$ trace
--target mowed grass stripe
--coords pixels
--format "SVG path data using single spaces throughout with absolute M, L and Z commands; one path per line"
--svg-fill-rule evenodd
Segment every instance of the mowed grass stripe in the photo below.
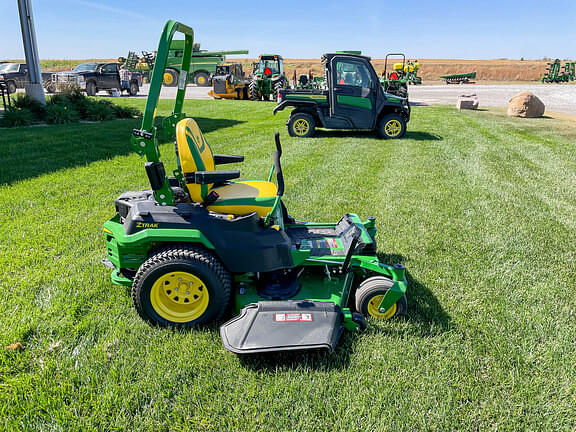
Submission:
M 364 334 L 344 336 L 335 354 L 287 354 L 241 359 L 223 350 L 215 327 L 187 332 L 152 328 L 141 321 L 133 310 L 127 290 L 110 285 L 108 271 L 98 263 L 105 253 L 100 225 L 113 214 L 113 200 L 124 190 L 148 187 L 141 160 L 128 148 L 132 121 L 82 126 L 84 140 L 70 151 L 88 153 L 103 145 L 106 151 L 46 170 L 40 158 L 61 158 L 30 144 L 33 161 L 10 146 L 10 185 L 0 187 L 0 217 L 5 227 L 0 233 L 0 264 L 6 271 L 0 283 L 0 344 L 22 341 L 28 349 L 22 354 L 0 350 L 0 429 L 13 430 L 335 430 L 572 430 L 576 425 L 571 405 L 574 398 L 574 286 L 573 217 L 574 164 L 570 159 L 575 132 L 563 122 L 508 119 L 490 112 L 460 113 L 448 107 L 415 108 L 407 140 L 381 141 L 366 133 L 322 132 L 313 140 L 290 139 L 285 132 L 286 113 L 271 115 L 273 104 L 225 101 L 188 101 L 185 110 L 196 117 L 215 153 L 244 154 L 247 160 L 238 166 L 244 179 L 266 179 L 272 160 L 274 131 L 281 131 L 288 209 L 299 219 L 332 221 L 349 211 L 377 217 L 379 252 L 383 261 L 406 263 L 411 278 L 408 321 L 373 322 Z M 80 136 L 78 129 L 22 128 L 29 140 L 61 148 Z M 163 138 L 162 156 L 174 166 L 173 144 Z M 1 132 L 0 144 L 19 139 L 18 131 Z M 163 100 L 158 115 L 168 115 L 171 105 Z M 143 101 L 121 101 L 143 108 Z M 33 176 L 26 175 L 27 164 L 32 164 Z

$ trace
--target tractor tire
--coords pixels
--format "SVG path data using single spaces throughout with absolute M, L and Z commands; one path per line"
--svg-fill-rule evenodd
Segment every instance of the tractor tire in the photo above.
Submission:
M 355 305 L 356 311 L 366 317 L 383 320 L 389 319 L 401 315 L 406 315 L 407 309 L 407 300 L 405 294 L 391 307 L 383 313 L 377 309 L 383 297 L 386 293 L 393 285 L 393 281 L 382 276 L 374 276 L 363 281 L 357 289 L 355 295 Z
M 210 85 L 209 82 L 209 77 L 206 73 L 202 72 L 199 72 L 194 75 L 194 81 L 197 86 L 202 87 L 206 87 Z
M 9 94 L 13 94 L 16 93 L 17 89 L 17 87 L 14 81 L 8 81 L 7 84 L 7 89 Z
M 379 123 L 377 131 L 380 138 L 387 139 L 397 139 L 401 138 L 405 135 L 406 131 L 406 123 L 405 119 L 401 116 L 397 114 L 390 114 L 383 116 Z
M 254 101 L 258 101 L 261 100 L 261 95 L 258 89 L 258 87 L 256 81 L 251 81 L 249 87 L 250 100 Z
M 291 114 L 287 124 L 288 134 L 293 137 L 305 138 L 314 136 L 315 132 L 315 122 L 312 116 L 308 114 L 304 113 L 298 113 L 294 114 Z
M 86 92 L 87 96 L 95 96 L 97 92 L 97 88 L 95 83 L 91 81 L 86 84 Z
M 138 269 L 132 285 L 132 300 L 139 315 L 145 320 L 155 325 L 181 327 L 191 327 L 219 320 L 228 306 L 231 290 L 231 275 L 214 255 L 201 247 L 190 245 L 176 245 L 163 248 L 148 258 Z
M 139 87 L 137 82 L 132 82 L 130 83 L 129 94 L 131 96 L 135 96 L 137 95 L 139 91 Z
M 173 87 L 177 86 L 178 80 L 179 75 L 177 71 L 173 69 L 165 69 L 163 76 L 163 85 L 169 87 Z
M 273 96 L 273 100 L 277 100 L 279 91 L 284 88 L 286 88 L 286 87 L 282 78 L 275 83 L 273 87 L 273 91 L 272 96 Z

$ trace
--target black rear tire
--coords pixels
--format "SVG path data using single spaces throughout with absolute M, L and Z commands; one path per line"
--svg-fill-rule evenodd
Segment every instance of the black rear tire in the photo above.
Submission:
M 286 87 L 283 79 L 281 79 L 274 83 L 273 90 L 273 100 L 277 100 L 278 94 L 280 90 Z
M 97 88 L 95 83 L 91 81 L 86 84 L 86 92 L 87 96 L 95 96 L 97 92 Z
M 145 320 L 153 324 L 162 326 L 191 327 L 219 320 L 228 306 L 231 289 L 231 276 L 218 259 L 208 251 L 199 246 L 189 245 L 176 245 L 161 249 L 148 258 L 138 269 L 132 285 L 132 299 L 138 314 Z
M 400 115 L 396 114 L 390 114 L 383 116 L 379 123 L 378 128 L 378 137 L 385 139 L 397 139 L 401 138 L 405 135 L 406 131 L 406 122 L 404 118 Z
M 136 82 L 132 82 L 131 84 L 130 82 L 129 95 L 131 96 L 135 96 L 138 94 L 139 88 L 138 84 Z
M 314 136 L 316 127 L 314 119 L 311 115 L 304 113 L 297 113 L 295 114 L 291 114 L 287 125 L 288 132 L 290 136 L 295 137 L 302 138 L 306 138 Z
M 257 82 L 254 80 L 250 82 L 249 89 L 249 94 L 250 100 L 254 101 L 258 101 L 261 99 L 261 95 L 258 89 Z
M 194 79 L 196 85 L 200 87 L 206 87 L 210 85 L 209 81 L 209 77 L 206 73 L 202 72 L 199 72 L 195 74 Z

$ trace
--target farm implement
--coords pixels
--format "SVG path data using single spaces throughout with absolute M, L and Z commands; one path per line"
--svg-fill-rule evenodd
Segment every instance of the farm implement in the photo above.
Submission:
M 295 89 L 320 89 L 324 87 L 326 83 L 324 77 L 314 77 L 310 69 L 307 74 L 303 74 L 297 75 L 297 71 L 295 69 L 294 72 L 292 82 L 292 87 Z
M 442 79 L 444 79 L 446 84 L 474 84 L 474 82 L 471 82 L 472 79 L 476 79 L 476 72 L 471 72 L 469 73 L 465 73 L 453 74 L 441 76 Z
M 242 65 L 238 63 L 226 64 L 217 66 L 215 74 L 210 77 L 210 81 L 212 85 L 212 90 L 209 91 L 209 95 L 216 99 L 248 99 L 249 95 L 248 90 L 248 86 L 249 80 L 247 80 L 242 69 Z
M 277 96 L 279 90 L 284 89 L 288 87 L 288 80 L 284 74 L 283 61 L 281 55 L 271 54 L 263 54 L 259 56 L 259 62 L 255 62 L 249 86 L 250 99 L 255 101 L 262 100 L 270 100 L 270 95 L 274 101 Z
M 545 75 L 539 80 L 543 83 L 557 83 L 568 82 L 576 80 L 576 62 L 566 62 L 562 67 L 561 60 L 557 59 L 554 62 L 548 63 Z
M 141 127 L 132 132 L 132 148 L 147 159 L 145 168 L 152 190 L 124 192 L 116 201 L 116 215 L 104 224 L 107 252 L 106 265 L 112 269 L 112 282 L 131 287 L 134 306 L 143 319 L 160 326 L 191 327 L 219 320 L 231 309 L 234 316 L 219 328 L 224 347 L 235 353 L 251 353 L 322 348 L 333 350 L 344 330 L 357 331 L 366 327 L 366 317 L 383 320 L 406 313 L 406 273 L 403 264 L 387 265 L 379 262 L 377 255 L 375 218 L 362 220 L 356 214 L 346 214 L 336 223 L 297 222 L 288 213 L 282 201 L 285 185 L 281 163 L 282 150 L 279 134 L 275 135 L 273 165 L 267 181 L 233 181 L 241 175 L 238 170 L 215 170 L 218 165 L 243 162 L 243 156 L 214 154 L 196 122 L 182 113 L 186 82 L 179 82 L 173 113 L 162 120 L 162 129 L 175 137 L 178 167 L 169 178 L 160 157 L 154 119 L 171 39 L 177 31 L 185 34 L 181 69 L 187 73 L 193 40 L 193 29 L 177 22 L 168 21 L 163 30 Z
M 291 136 L 304 138 L 314 136 L 316 128 L 358 130 L 376 130 L 380 138 L 400 138 L 404 136 L 410 117 L 410 106 L 407 99 L 384 91 L 377 74 L 372 65 L 369 57 L 356 54 L 330 53 L 323 55 L 322 61 L 327 82 L 320 88 L 310 88 L 284 89 L 279 92 L 277 105 L 274 109 L 274 114 L 288 107 L 293 108 L 287 123 L 288 132 Z

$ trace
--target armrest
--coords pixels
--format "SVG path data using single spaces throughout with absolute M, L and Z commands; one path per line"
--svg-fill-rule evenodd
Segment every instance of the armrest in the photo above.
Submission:
M 243 162 L 244 160 L 244 156 L 230 155 L 226 155 L 214 154 L 213 156 L 215 165 Z
M 185 178 L 187 183 L 205 184 L 218 183 L 238 178 L 240 177 L 240 170 L 233 170 L 227 171 L 221 170 L 223 171 L 197 171 L 193 173 L 189 173 L 185 174 Z

